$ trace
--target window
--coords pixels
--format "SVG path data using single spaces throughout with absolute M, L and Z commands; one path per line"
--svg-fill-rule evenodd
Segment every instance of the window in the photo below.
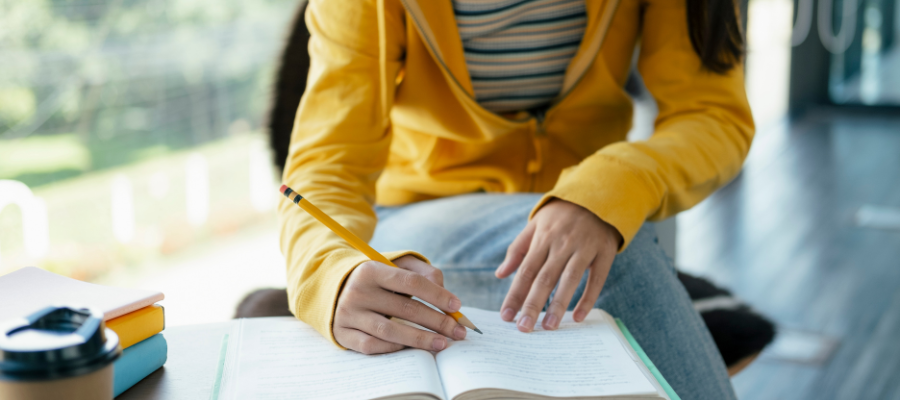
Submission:
M 265 221 L 273 223 L 277 188 L 265 139 L 261 131 L 274 65 L 296 2 L 283 0 L 33 0 L 4 2 L 0 7 L 0 133 L 0 274 L 32 264 L 79 279 L 96 280 L 112 271 L 122 271 L 192 248 L 209 238 Z

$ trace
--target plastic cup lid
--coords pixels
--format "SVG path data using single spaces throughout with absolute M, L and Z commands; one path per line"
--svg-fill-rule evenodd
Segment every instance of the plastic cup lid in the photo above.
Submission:
M 104 367 L 113 362 L 121 353 L 118 336 L 111 330 L 105 328 L 102 312 L 95 309 L 49 306 L 26 317 L 7 321 L 0 325 L 0 378 L 14 380 L 29 380 L 52 379 L 75 376 L 89 373 Z

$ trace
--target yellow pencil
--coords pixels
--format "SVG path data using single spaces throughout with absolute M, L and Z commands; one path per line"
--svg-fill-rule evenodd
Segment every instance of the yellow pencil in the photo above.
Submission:
M 319 209 L 306 199 L 285 185 L 282 185 L 280 189 L 282 194 L 326 226 L 372 260 L 397 268 L 397 266 L 362 240 Z M 467 327 L 481 334 L 482 332 L 466 317 L 462 313 L 458 312 L 445 313 L 449 315 L 462 325 Z

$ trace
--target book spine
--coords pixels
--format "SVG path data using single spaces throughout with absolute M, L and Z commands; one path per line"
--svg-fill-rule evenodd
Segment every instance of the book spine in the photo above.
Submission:
M 124 350 L 133 345 L 161 332 L 164 328 L 164 322 L 165 320 L 163 307 L 159 305 L 151 305 L 122 316 L 106 321 L 106 326 L 115 332 L 119 336 L 120 344 Z
M 163 366 L 167 358 L 167 342 L 162 334 L 156 334 L 148 339 L 138 343 L 124 350 L 122 356 L 114 362 L 114 396 L 117 396 L 133 386 L 138 382 Z

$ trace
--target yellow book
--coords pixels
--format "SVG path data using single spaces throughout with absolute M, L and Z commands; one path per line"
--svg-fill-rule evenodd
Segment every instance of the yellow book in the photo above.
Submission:
M 120 343 L 123 349 L 142 341 L 160 332 L 164 329 L 164 308 L 158 304 L 154 304 L 106 321 L 106 326 L 114 331 L 119 337 Z

